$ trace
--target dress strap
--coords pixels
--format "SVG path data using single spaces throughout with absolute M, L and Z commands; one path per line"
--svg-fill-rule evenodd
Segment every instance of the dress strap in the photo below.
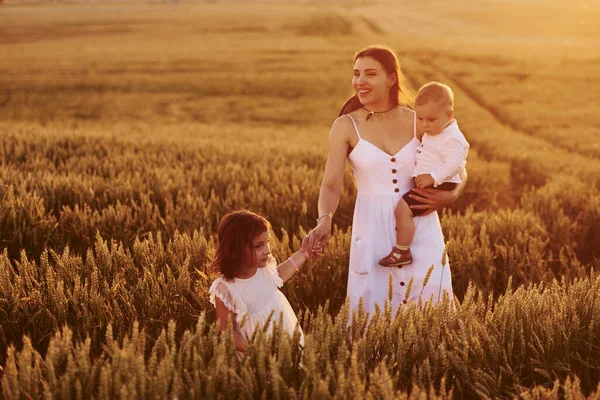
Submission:
M 414 129 L 413 127 L 414 133 L 414 138 L 417 138 L 417 133 L 416 129 L 417 123 L 417 119 L 416 112 L 413 111 L 414 119 L 413 125 Z
M 351 120 L 354 126 L 356 132 L 358 136 L 359 140 L 362 140 L 361 136 L 358 129 L 355 121 L 351 115 L 350 114 L 346 114 Z

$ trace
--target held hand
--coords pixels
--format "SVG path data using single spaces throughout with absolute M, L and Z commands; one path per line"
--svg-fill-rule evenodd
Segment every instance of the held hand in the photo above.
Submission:
M 415 184 L 419 190 L 420 189 L 421 189 L 429 187 L 434 185 L 435 181 L 433 177 L 429 174 L 423 174 L 416 176 L 414 179 Z
M 322 247 L 320 246 L 316 246 L 312 248 L 312 251 L 308 251 L 308 249 L 300 248 L 300 250 L 299 250 L 306 259 L 306 260 L 310 260 L 318 256 L 322 253 Z M 306 241 L 308 241 L 307 236 L 306 238 L 305 236 Z
M 413 189 L 418 195 L 411 194 L 408 196 L 424 204 L 412 205 L 409 207 L 413 209 L 428 210 L 423 215 L 429 214 L 442 208 L 451 205 L 457 198 L 459 194 L 454 191 L 448 191 L 438 190 L 431 188 L 426 188 L 422 189 Z
M 306 257 L 309 260 L 313 258 L 319 254 L 314 254 L 316 253 L 311 250 L 314 249 L 309 247 L 309 242 L 311 235 L 312 231 L 311 231 L 304 237 L 302 241 L 300 250 Z
M 313 230 L 312 229 L 309 233 L 302 241 L 302 250 L 307 251 L 311 257 L 320 254 L 322 250 L 326 245 L 330 237 L 331 225 L 331 221 L 327 218 L 322 219 Z

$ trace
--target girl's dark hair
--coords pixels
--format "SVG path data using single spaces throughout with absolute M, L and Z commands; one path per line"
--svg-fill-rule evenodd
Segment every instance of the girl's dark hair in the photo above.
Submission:
M 406 84 L 406 79 L 401 71 L 398 59 L 394 52 L 390 49 L 384 46 L 370 46 L 355 54 L 354 59 L 354 63 L 358 59 L 364 57 L 371 57 L 380 63 L 388 74 L 396 74 L 397 78 L 396 82 L 389 92 L 390 98 L 393 104 L 405 106 L 412 108 L 414 101 L 414 94 L 408 88 Z M 340 111 L 339 116 L 347 114 L 362 107 L 360 101 L 355 94 L 346 102 Z
M 226 279 L 231 280 L 235 277 L 235 273 L 243 264 L 255 264 L 255 253 L 252 245 L 255 237 L 271 229 L 270 223 L 263 217 L 257 214 L 247 210 L 240 210 L 230 212 L 223 217 L 220 222 L 218 228 L 218 243 L 216 255 L 211 267 L 220 272 Z M 247 259 L 249 254 L 252 259 Z

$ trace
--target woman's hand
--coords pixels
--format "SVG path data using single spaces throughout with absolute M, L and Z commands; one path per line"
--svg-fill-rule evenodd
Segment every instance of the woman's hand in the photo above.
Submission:
M 419 189 L 415 188 L 412 190 L 420 195 L 411 194 L 408 196 L 424 204 L 411 205 L 410 208 L 414 209 L 427 210 L 421 215 L 426 215 L 445 207 L 450 206 L 459 196 L 460 192 L 456 190 L 450 191 L 439 190 L 431 188 Z
M 459 172 L 462 183 L 459 183 L 455 189 L 451 191 L 438 190 L 431 188 L 418 189 L 418 188 L 413 189 L 418 195 L 409 194 L 410 197 L 425 204 L 413 205 L 410 206 L 411 209 L 427 210 L 421 215 L 426 215 L 445 207 L 449 206 L 455 202 L 464 190 L 468 177 L 466 168 L 464 168 Z
M 302 250 L 307 252 L 312 257 L 320 254 L 322 250 L 326 245 L 330 237 L 331 233 L 331 218 L 323 218 L 317 225 L 316 227 L 309 232 L 307 236 L 303 239 L 302 244 Z

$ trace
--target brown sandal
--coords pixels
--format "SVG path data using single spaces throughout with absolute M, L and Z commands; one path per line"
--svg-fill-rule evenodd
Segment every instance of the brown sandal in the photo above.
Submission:
M 398 267 L 400 268 L 405 265 L 413 263 L 413 258 L 410 249 L 404 250 L 399 249 L 395 246 L 390 253 L 379 261 L 379 265 L 386 267 Z

